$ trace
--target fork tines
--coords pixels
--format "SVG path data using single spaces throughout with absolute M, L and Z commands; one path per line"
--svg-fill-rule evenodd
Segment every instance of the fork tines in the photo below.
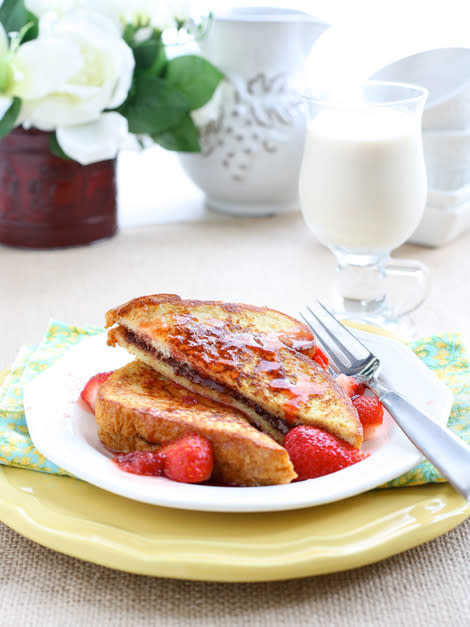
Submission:
M 336 370 L 347 374 L 348 367 L 357 366 L 357 361 L 366 361 L 370 357 L 370 353 L 366 347 L 340 322 L 330 313 L 326 307 L 316 300 L 312 307 L 307 306 L 305 311 L 300 312 L 300 316 L 312 330 L 317 340 L 328 355 L 332 364 Z

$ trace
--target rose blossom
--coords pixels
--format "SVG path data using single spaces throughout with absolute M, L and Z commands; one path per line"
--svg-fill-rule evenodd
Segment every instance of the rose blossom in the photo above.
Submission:
M 134 59 L 131 49 L 123 40 L 119 29 L 114 21 L 101 14 L 79 8 L 61 16 L 55 13 L 45 13 L 39 20 L 39 38 L 20 45 L 14 59 L 15 83 L 11 93 L 22 98 L 22 107 L 19 121 L 26 127 L 32 126 L 46 131 L 57 130 L 58 142 L 67 135 L 69 152 L 62 146 L 69 156 L 84 164 L 97 160 L 92 154 L 87 154 L 87 148 L 82 142 L 84 137 L 90 136 L 85 127 L 89 123 L 100 129 L 101 138 L 110 149 L 102 158 L 114 157 L 119 147 L 114 151 L 123 134 L 124 118 L 116 113 L 100 123 L 105 110 L 117 107 L 126 99 L 131 82 L 134 68 Z

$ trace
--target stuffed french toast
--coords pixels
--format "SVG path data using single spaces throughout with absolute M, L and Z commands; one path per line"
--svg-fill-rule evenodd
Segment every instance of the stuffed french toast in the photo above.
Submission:
M 155 371 L 188 390 L 241 412 L 251 425 L 281 444 L 286 434 L 298 424 L 319 427 L 357 448 L 361 446 L 363 436 L 362 425 L 348 395 L 335 380 L 315 359 L 318 348 L 308 327 L 294 318 L 269 308 L 215 301 L 185 300 L 173 294 L 157 294 L 134 299 L 109 311 L 106 316 L 109 344 L 122 346 Z

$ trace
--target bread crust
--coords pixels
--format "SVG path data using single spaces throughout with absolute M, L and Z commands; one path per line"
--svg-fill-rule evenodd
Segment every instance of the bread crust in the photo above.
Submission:
M 226 485 L 250 486 L 283 484 L 291 482 L 296 476 L 287 451 L 265 434 L 252 427 L 240 412 L 194 393 L 159 374 L 142 362 L 136 360 L 114 372 L 99 388 L 96 407 L 96 419 L 99 437 L 103 444 L 114 451 L 125 452 L 137 450 L 156 450 L 163 444 L 179 438 L 188 433 L 199 433 L 211 442 L 214 455 L 214 467 L 213 480 Z

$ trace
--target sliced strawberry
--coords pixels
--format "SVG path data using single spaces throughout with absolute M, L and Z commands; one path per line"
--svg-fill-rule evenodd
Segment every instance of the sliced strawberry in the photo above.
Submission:
M 82 399 L 88 406 L 93 413 L 95 412 L 96 402 L 98 390 L 101 384 L 108 379 L 108 378 L 112 373 L 112 371 L 97 374 L 91 377 L 83 389 L 80 395 Z
M 284 439 L 283 445 L 287 450 L 299 480 L 314 478 L 330 474 L 365 459 L 367 455 L 355 447 L 320 428 L 305 425 L 301 425 L 294 428 L 287 433 Z
M 198 483 L 208 480 L 211 476 L 213 469 L 213 453 L 211 444 L 208 439 L 196 433 L 190 433 L 164 446 L 160 451 L 163 458 L 163 473 L 166 477 L 175 481 L 186 483 Z
M 329 360 L 327 356 L 323 351 L 322 349 L 317 346 L 315 346 L 314 354 L 313 356 L 313 360 L 317 362 L 320 366 L 326 370 L 328 369 L 329 364 Z
M 370 439 L 375 433 L 378 428 L 383 422 L 384 409 L 378 398 L 373 395 L 362 394 L 352 398 L 352 402 L 358 414 L 360 420 L 363 426 L 364 435 L 364 439 Z
M 134 474 L 158 476 L 163 475 L 172 480 L 184 483 L 199 483 L 209 479 L 213 470 L 213 453 L 211 443 L 204 437 L 195 433 L 190 433 L 162 446 L 158 451 L 135 451 L 128 453 L 119 454 L 113 459 L 122 470 Z
M 144 475 L 159 476 L 163 474 L 163 469 L 164 459 L 160 452 L 161 451 L 131 451 L 133 452 L 119 454 L 113 459 L 117 463 L 121 470 L 135 474 Z
M 336 376 L 336 383 L 341 386 L 349 397 L 351 398 L 357 395 L 363 394 L 365 390 L 365 385 L 357 381 L 354 377 L 348 376 L 344 374 L 340 374 Z

